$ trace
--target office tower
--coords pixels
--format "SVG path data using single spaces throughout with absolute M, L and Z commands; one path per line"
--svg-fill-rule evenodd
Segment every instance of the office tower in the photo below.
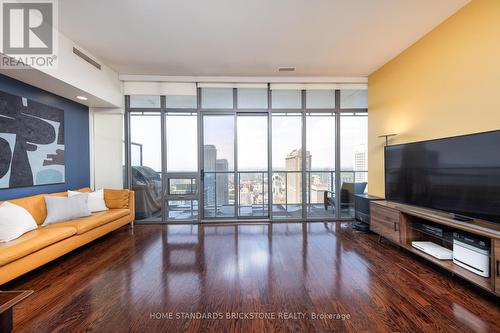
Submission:
M 355 178 L 356 182 L 366 182 L 367 180 L 367 176 L 366 171 L 368 170 L 367 161 L 367 146 L 364 144 L 357 146 L 354 153 L 355 155 L 354 159 L 355 161 L 354 171 L 356 171 L 356 176 Z
M 286 194 L 287 192 L 287 203 L 302 203 L 302 178 L 300 172 L 289 172 L 287 175 Z M 287 155 L 285 163 L 285 171 L 298 171 L 302 170 L 302 153 L 301 149 L 295 149 Z M 311 164 L 311 156 L 309 151 L 306 151 L 306 170 L 310 170 Z
M 330 173 L 321 173 L 311 174 L 310 179 L 310 203 L 324 203 L 324 192 L 331 190 Z
M 204 167 L 205 173 L 204 188 L 205 206 L 214 208 L 216 202 L 215 183 L 216 183 L 215 174 L 210 172 L 216 170 L 216 160 L 217 150 L 214 145 L 204 145 Z
M 217 205 L 227 205 L 229 202 L 229 173 L 218 173 L 216 179 L 216 187 Z M 227 159 L 216 159 L 216 170 L 220 172 L 224 172 L 228 171 L 228 163 Z

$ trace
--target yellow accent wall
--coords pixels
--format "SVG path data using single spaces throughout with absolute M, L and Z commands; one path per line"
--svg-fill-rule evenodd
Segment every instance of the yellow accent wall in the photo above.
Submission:
M 369 190 L 371 194 L 384 196 L 384 169 L 383 152 L 384 140 L 376 137 L 383 134 L 398 133 L 389 143 L 403 143 L 451 136 L 500 129 L 500 0 L 473 0 L 421 39 L 378 70 L 369 76 L 369 122 L 368 126 L 369 138 L 368 150 Z

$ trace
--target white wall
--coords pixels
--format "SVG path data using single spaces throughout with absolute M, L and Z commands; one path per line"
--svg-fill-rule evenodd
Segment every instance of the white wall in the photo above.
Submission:
M 46 69 L 42 71 L 72 86 L 77 87 L 91 95 L 109 103 L 114 106 L 119 107 L 123 107 L 123 102 L 122 85 L 119 79 L 118 73 L 108 67 L 101 61 L 62 34 L 59 34 L 58 65 L 58 69 Z M 101 64 L 101 70 L 94 67 L 73 53 L 73 47 L 75 47 L 88 55 Z
M 122 164 L 123 158 L 123 140 L 124 118 L 122 109 L 100 108 L 91 108 L 89 114 L 91 149 L 91 187 L 95 189 L 106 188 L 112 188 L 116 189 L 123 188 L 123 168 Z
M 0 69 L 1 73 L 19 80 L 26 83 L 77 102 L 92 107 L 123 107 L 123 100 L 122 85 L 117 72 L 107 66 L 100 60 L 63 35 L 59 33 L 58 54 L 58 65 L 56 69 Z M 73 47 L 76 47 L 101 64 L 101 71 L 73 53 Z M 88 97 L 88 101 L 81 101 L 75 97 L 81 95 Z

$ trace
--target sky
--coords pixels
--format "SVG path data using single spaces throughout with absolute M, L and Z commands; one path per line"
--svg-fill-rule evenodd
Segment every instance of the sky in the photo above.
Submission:
M 168 115 L 166 120 L 167 172 L 197 172 L 197 123 L 196 116 L 174 116 Z M 267 121 L 266 116 L 237 116 L 238 167 L 240 171 L 267 170 Z M 307 118 L 306 125 L 306 137 L 307 149 L 312 155 L 312 170 L 334 169 L 335 161 L 334 155 L 335 147 L 335 121 L 333 116 L 312 116 Z M 161 170 L 161 140 L 160 117 L 158 112 L 155 116 L 131 116 L 131 142 L 142 144 L 143 150 L 143 165 L 149 166 L 157 171 Z M 279 169 L 284 170 L 286 157 L 292 150 L 301 148 L 301 118 L 297 116 L 273 116 L 272 127 L 272 159 L 273 169 Z M 231 168 L 234 163 L 234 137 L 235 129 L 233 116 L 213 116 L 205 116 L 204 123 L 204 145 L 212 144 L 217 146 L 217 159 L 227 159 Z M 343 116 L 341 120 L 341 165 L 343 170 L 351 170 L 354 166 L 354 152 L 359 146 L 367 143 L 367 116 L 359 117 Z M 136 159 L 135 149 L 132 154 L 132 161 Z

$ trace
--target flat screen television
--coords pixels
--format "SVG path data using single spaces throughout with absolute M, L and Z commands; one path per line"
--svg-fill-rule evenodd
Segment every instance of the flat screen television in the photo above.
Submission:
M 392 145 L 385 147 L 385 194 L 387 200 L 444 211 L 467 217 L 480 219 L 500 224 L 500 130 L 475 134 L 404 144 Z

